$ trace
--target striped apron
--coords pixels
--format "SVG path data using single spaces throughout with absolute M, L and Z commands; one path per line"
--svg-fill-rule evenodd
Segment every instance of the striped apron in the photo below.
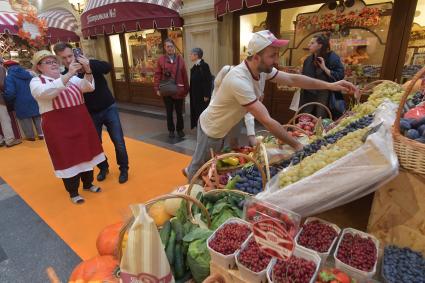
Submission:
M 82 164 L 94 166 L 104 160 L 103 150 L 98 136 L 92 120 L 84 104 L 84 99 L 81 90 L 75 85 L 70 83 L 59 95 L 52 100 L 53 110 L 42 114 L 42 127 L 49 154 L 51 158 L 56 175 L 61 178 L 68 178 L 88 170 L 82 170 L 78 165 Z M 40 75 L 41 82 L 45 84 L 47 80 Z

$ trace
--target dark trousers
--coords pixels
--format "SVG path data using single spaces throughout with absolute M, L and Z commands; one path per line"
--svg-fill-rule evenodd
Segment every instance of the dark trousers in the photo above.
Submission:
M 316 93 L 312 93 L 304 92 L 301 93 L 299 106 L 301 107 L 303 105 L 312 102 L 317 102 L 322 104 L 329 108 L 329 99 L 330 95 L 329 91 L 325 90 L 321 91 L 316 91 Z M 304 107 L 301 112 L 302 113 L 308 113 L 313 115 L 317 117 L 328 118 L 328 114 L 326 110 L 322 107 L 317 105 L 311 105 Z
M 90 113 L 96 129 L 100 139 L 102 142 L 102 128 L 104 124 L 114 145 L 115 149 L 117 163 L 119 166 L 120 171 L 127 171 L 129 167 L 128 164 L 129 163 L 128 158 L 123 132 L 117 108 L 115 104 L 102 111 L 94 113 Z M 98 165 L 98 169 L 105 170 L 109 168 L 109 165 L 107 159 Z
M 78 189 L 80 184 L 80 180 L 82 181 L 84 190 L 85 189 L 89 189 L 93 184 L 92 184 L 94 179 L 93 174 L 93 170 L 90 171 L 82 172 L 75 176 L 70 178 L 64 178 L 62 179 L 66 189 L 68 192 L 71 198 L 77 196 L 78 196 Z
M 183 110 L 184 99 L 175 99 L 171 97 L 167 96 L 168 97 L 163 97 L 164 103 L 166 107 L 167 119 L 167 125 L 168 131 L 173 132 L 176 130 L 178 131 L 182 131 L 184 129 Z M 174 110 L 175 108 L 177 119 L 177 123 L 175 127 L 174 123 L 173 114 Z

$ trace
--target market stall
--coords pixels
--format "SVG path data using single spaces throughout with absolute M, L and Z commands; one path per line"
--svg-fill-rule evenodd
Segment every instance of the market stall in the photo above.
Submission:
M 149 1 L 141 0 L 126 2 L 116 0 L 100 1 L 88 1 L 87 6 L 81 17 L 82 32 L 85 37 L 105 36 L 109 61 L 113 63 L 112 77 L 115 97 L 118 101 L 152 105 L 157 106 L 163 106 L 162 99 L 154 93 L 153 84 L 154 71 L 159 57 L 163 54 L 163 41 L 168 37 L 175 41 L 178 53 L 182 54 L 183 48 L 182 30 L 183 22 L 178 13 L 181 7 L 180 1 Z
M 60 41 L 67 42 L 79 42 L 80 38 L 77 34 L 78 29 L 78 25 L 77 20 L 71 12 L 65 9 L 61 8 L 56 8 L 54 9 L 48 10 L 41 13 L 38 16 L 39 19 L 45 20 L 46 24 L 48 28 L 46 36 L 47 40 L 50 44 L 54 44 Z

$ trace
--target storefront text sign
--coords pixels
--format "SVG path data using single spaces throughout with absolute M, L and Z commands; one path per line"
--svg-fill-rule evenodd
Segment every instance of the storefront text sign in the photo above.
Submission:
M 108 12 L 91 15 L 92 14 L 87 15 L 87 22 L 90 23 L 96 23 L 96 22 L 105 20 L 112 19 L 117 17 L 117 12 L 115 8 L 113 8 L 108 10 Z

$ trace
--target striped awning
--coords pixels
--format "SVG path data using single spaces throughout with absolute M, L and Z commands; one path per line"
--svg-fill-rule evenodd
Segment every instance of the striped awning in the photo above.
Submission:
M 17 17 L 17 13 L 4 12 L 0 12 L 0 33 L 4 33 L 7 31 L 12 34 L 16 34 L 18 32 L 17 23 L 18 19 Z
M 39 19 L 45 19 L 48 29 L 47 36 L 48 40 L 52 43 L 60 41 L 69 41 L 76 42 L 80 41 L 80 37 L 76 33 L 78 30 L 78 24 L 76 19 L 73 14 L 69 11 L 65 9 L 61 8 L 57 8 L 49 10 L 40 13 L 38 16 Z
M 81 26 L 83 34 L 86 37 L 97 35 L 117 33 L 128 32 L 146 29 L 160 28 L 181 27 L 183 24 L 183 19 L 179 16 L 182 0 L 89 0 L 81 17 Z
M 214 5 L 216 16 L 217 17 L 223 16 L 225 14 L 229 12 L 235 12 L 235 11 L 243 9 L 245 3 L 245 7 L 250 8 L 257 6 L 259 6 L 263 4 L 263 2 L 271 3 L 275 2 L 284 1 L 286 0 L 214 0 Z

